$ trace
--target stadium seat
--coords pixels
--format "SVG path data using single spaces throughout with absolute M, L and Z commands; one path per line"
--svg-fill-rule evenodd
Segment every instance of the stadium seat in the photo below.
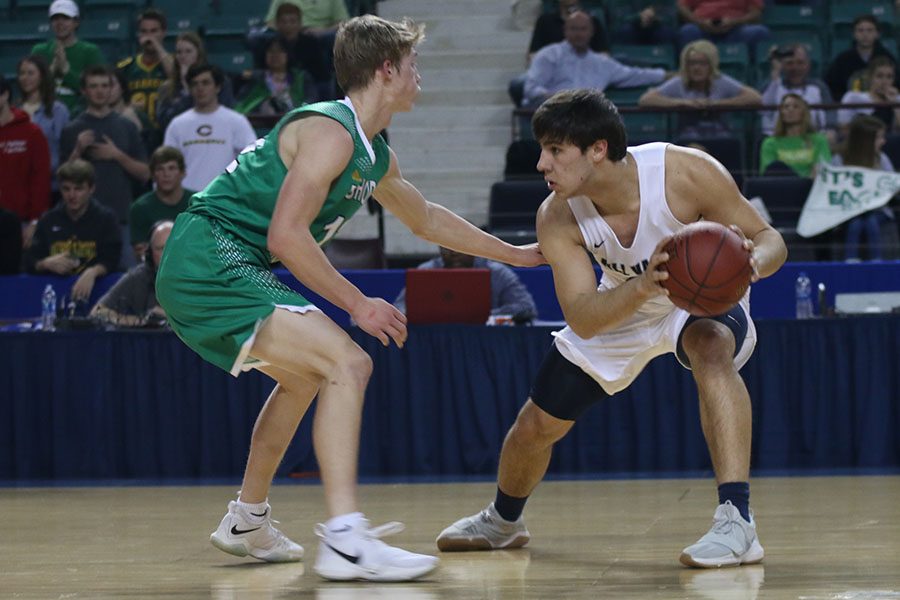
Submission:
M 633 88 L 611 88 L 604 90 L 604 94 L 613 102 L 618 106 L 636 106 L 640 97 L 647 91 L 648 87 L 637 87 Z
M 800 177 L 770 177 L 760 176 L 746 178 L 743 187 L 744 196 L 750 199 L 760 196 L 772 218 L 772 225 L 782 234 L 789 249 L 789 260 L 795 261 L 812 260 L 823 257 L 817 255 L 815 248 L 816 242 L 827 244 L 830 237 L 827 232 L 821 236 L 817 236 L 819 240 L 802 238 L 795 232 L 800 213 L 812 186 L 812 179 Z M 831 248 L 826 248 L 826 252 L 831 252 Z
M 802 30 L 819 32 L 824 24 L 824 12 L 819 8 L 804 4 L 766 4 L 763 13 L 763 22 L 771 31 L 788 30 Z
M 830 21 L 832 38 L 836 40 L 852 40 L 852 24 L 856 17 L 862 14 L 870 14 L 876 17 L 880 25 L 880 30 L 884 37 L 892 33 L 894 25 L 894 4 L 889 0 L 864 0 L 860 1 L 835 0 L 831 3 L 830 10 L 831 17 Z
M 676 60 L 674 52 L 671 46 L 667 45 L 616 45 L 612 50 L 612 54 L 615 59 L 626 64 L 643 67 L 660 67 L 669 70 L 675 69 Z
M 240 73 L 253 69 L 253 59 L 251 54 L 245 51 L 241 52 L 224 52 L 210 53 L 208 56 L 209 63 L 219 67 L 228 73 Z
M 494 235 L 510 243 L 521 244 L 536 241 L 535 220 L 537 209 L 549 193 L 546 183 L 542 180 L 515 180 L 494 183 L 491 189 L 488 222 L 489 231 Z
M 263 18 L 257 15 L 253 17 L 225 15 L 213 15 L 207 18 L 203 30 L 203 34 L 208 52 L 228 52 L 232 53 L 246 50 L 246 36 L 250 28 L 261 24 Z
M 747 84 L 751 83 L 750 78 L 751 74 L 749 52 L 747 44 L 743 43 L 717 44 L 720 57 L 720 70 L 741 82 Z
M 628 138 L 629 145 L 636 145 L 642 143 L 653 141 L 665 141 L 671 139 L 668 116 L 664 113 L 649 113 L 631 112 L 622 114 Z
M 324 248 L 324 252 L 333 266 L 337 269 L 387 269 L 387 262 L 382 238 L 347 239 L 337 238 L 328 242 Z

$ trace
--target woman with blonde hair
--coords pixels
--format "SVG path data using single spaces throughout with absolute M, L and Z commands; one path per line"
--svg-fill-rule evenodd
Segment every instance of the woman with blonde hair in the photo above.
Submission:
M 760 153 L 760 172 L 767 175 L 776 170 L 779 174 L 795 174 L 802 177 L 812 177 L 819 162 L 830 162 L 831 154 L 827 137 L 823 134 L 816 131 L 813 125 L 809 106 L 799 94 L 789 93 L 784 96 L 780 103 L 774 134 L 764 140 Z
M 638 106 L 653 107 L 692 107 L 698 111 L 684 114 L 679 118 L 678 137 L 682 139 L 697 139 L 707 137 L 720 137 L 731 135 L 722 118 L 723 112 L 709 112 L 702 109 L 713 107 L 761 105 L 761 95 L 754 89 L 721 72 L 719 68 L 719 53 L 715 45 L 705 40 L 698 40 L 686 45 L 680 54 L 679 75 L 648 91 L 639 99 Z

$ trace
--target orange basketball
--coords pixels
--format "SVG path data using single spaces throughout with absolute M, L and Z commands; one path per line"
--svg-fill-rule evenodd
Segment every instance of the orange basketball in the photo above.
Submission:
M 661 283 L 669 292 L 669 299 L 677 306 L 696 316 L 715 316 L 725 313 L 741 299 L 749 286 L 753 271 L 750 262 L 750 252 L 744 247 L 741 235 L 718 223 L 705 221 L 691 224 L 679 231 L 664 248 L 670 259 L 659 267 L 669 272 L 669 277 Z

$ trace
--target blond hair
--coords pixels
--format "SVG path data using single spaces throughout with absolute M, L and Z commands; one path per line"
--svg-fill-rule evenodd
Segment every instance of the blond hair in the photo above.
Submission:
M 405 18 L 398 22 L 389 21 L 373 15 L 365 15 L 350 19 L 342 24 L 338 31 L 334 47 L 334 64 L 337 82 L 343 90 L 347 92 L 366 87 L 374 78 L 376 72 L 386 60 L 396 64 L 412 52 L 413 48 L 424 40 L 424 24 L 416 24 L 412 20 Z
M 816 131 L 813 125 L 809 105 L 803 97 L 794 93 L 787 93 L 782 99 L 779 104 L 779 108 L 774 131 L 774 136 L 779 137 L 783 137 L 787 135 L 787 125 L 782 121 L 781 109 L 788 99 L 793 99 L 799 102 L 803 110 L 803 120 L 802 124 L 803 130 L 800 135 L 807 137 Z
M 710 76 L 710 80 L 714 79 L 720 75 L 719 65 L 720 61 L 718 50 L 714 44 L 706 40 L 697 40 L 690 43 L 683 48 L 680 55 L 679 70 L 679 74 L 686 87 L 689 82 L 687 67 L 688 53 L 695 52 L 702 55 L 708 59 L 711 69 Z

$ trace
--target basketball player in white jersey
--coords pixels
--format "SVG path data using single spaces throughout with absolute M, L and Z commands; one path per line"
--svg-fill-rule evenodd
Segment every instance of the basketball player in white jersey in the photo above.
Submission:
M 614 105 L 596 90 L 561 91 L 546 101 L 534 114 L 533 130 L 543 150 L 537 166 L 552 191 L 537 213 L 537 240 L 553 271 L 556 292 L 567 323 L 542 364 L 528 399 L 506 437 L 501 453 L 495 501 L 478 514 L 459 520 L 440 534 L 436 543 L 441 550 L 505 549 L 523 546 L 531 539 L 521 516 L 527 499 L 544 476 L 554 443 L 565 436 L 581 413 L 592 404 L 628 387 L 653 357 L 674 352 L 683 365 L 691 369 L 699 390 L 701 421 L 718 484 L 719 500 L 711 530 L 681 553 L 681 563 L 699 568 L 758 563 L 764 558 L 749 504 L 749 472 L 751 433 L 751 398 L 738 372 L 752 352 L 757 337 L 748 313 L 749 294 L 727 314 L 713 318 L 696 318 L 671 304 L 661 283 L 668 275 L 657 268 L 669 258 L 661 249 L 674 232 L 701 218 L 734 227 L 744 236 L 754 270 L 753 280 L 773 274 L 787 258 L 782 236 L 764 222 L 739 191 L 730 175 L 719 163 L 703 152 L 657 142 L 627 149 L 624 125 Z M 590 255 L 601 265 L 603 275 L 599 288 Z

